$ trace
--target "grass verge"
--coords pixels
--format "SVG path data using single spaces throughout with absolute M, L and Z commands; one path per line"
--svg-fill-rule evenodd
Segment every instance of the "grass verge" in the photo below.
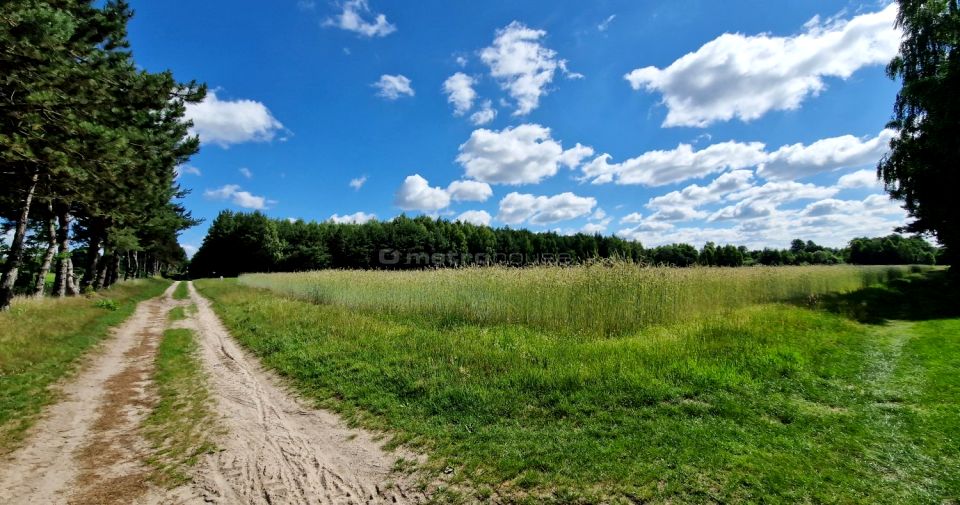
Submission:
M 332 304 L 316 304 L 227 281 L 200 281 L 196 284 L 240 342 L 296 385 L 303 394 L 359 423 L 395 433 L 395 443 L 418 445 L 432 454 L 428 469 L 454 468 L 453 484 L 463 483 L 467 499 L 487 500 L 492 494 L 512 502 L 756 502 L 935 503 L 960 495 L 960 456 L 953 445 L 960 415 L 960 375 L 948 371 L 960 368 L 960 320 L 951 319 L 879 325 L 863 324 L 840 313 L 782 304 L 756 305 L 668 325 L 652 326 L 614 338 L 599 338 L 574 332 L 553 332 L 516 324 L 484 324 L 405 314 L 391 315 Z M 945 297 L 946 292 L 927 289 L 928 297 Z
M 96 295 L 58 299 L 17 299 L 9 312 L 0 313 L 0 455 L 9 452 L 18 444 L 43 407 L 55 400 L 56 392 L 49 387 L 72 371 L 78 358 L 109 334 L 110 328 L 119 324 L 131 315 L 139 302 L 160 295 L 169 285 L 169 281 L 158 279 L 141 279 L 121 283 Z
M 189 481 L 188 468 L 195 464 L 200 456 L 217 450 L 211 438 L 217 430 L 215 417 L 201 364 L 197 355 L 197 346 L 192 331 L 185 329 L 170 329 L 165 332 L 157 351 L 155 372 L 153 377 L 159 400 L 144 422 L 144 432 L 153 449 L 149 462 L 156 470 L 154 479 L 160 484 L 173 487 Z

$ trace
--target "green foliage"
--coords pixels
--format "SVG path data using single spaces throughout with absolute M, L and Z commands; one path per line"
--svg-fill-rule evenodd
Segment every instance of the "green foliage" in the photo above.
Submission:
M 796 306 L 768 304 L 704 314 L 691 313 L 680 322 L 645 327 L 616 337 L 596 338 L 574 327 L 545 330 L 507 320 L 470 321 L 439 317 L 427 310 L 394 313 L 348 302 L 360 290 L 378 290 L 383 284 L 354 285 L 358 278 L 347 271 L 336 286 L 349 294 L 317 304 L 228 281 L 200 281 L 196 283 L 236 338 L 308 396 L 358 422 L 393 433 L 393 442 L 415 444 L 432 454 L 427 470 L 453 467 L 452 481 L 478 491 L 474 499 L 489 502 L 493 493 L 507 501 L 572 503 L 625 502 L 761 502 L 938 503 L 960 493 L 956 471 L 960 459 L 952 444 L 960 413 L 960 321 L 955 319 L 881 326 L 864 326 L 833 314 Z M 380 274 L 391 277 L 387 285 L 406 286 L 405 296 L 420 299 L 424 285 L 415 278 L 441 274 L 432 281 L 472 289 L 446 272 Z M 586 307 L 611 300 L 613 290 L 602 300 L 585 298 L 590 290 L 575 292 Z M 368 294 L 389 304 L 399 291 Z M 669 276 L 692 270 L 659 269 L 654 272 Z M 756 269 L 728 270 L 750 277 Z M 636 300 L 633 309 L 643 311 L 643 300 Z M 549 296 L 531 288 L 530 297 Z
M 117 305 L 117 310 L 104 311 L 84 297 L 60 299 L 25 299 L 16 301 L 11 311 L 0 313 L 0 454 L 10 451 L 33 423 L 41 409 L 55 398 L 55 392 L 49 387 L 70 372 L 81 355 L 108 335 L 110 328 L 119 324 L 131 314 L 139 302 L 159 295 L 169 286 L 169 282 L 156 279 L 144 279 L 118 285 L 106 291 Z
M 94 304 L 95 307 L 111 311 L 115 311 L 118 310 L 118 306 L 116 302 L 109 298 L 102 298 L 97 300 Z
M 886 237 L 870 238 L 858 238 L 851 240 L 849 248 L 849 262 L 857 264 L 877 265 L 904 264 L 932 265 L 936 264 L 938 250 L 922 239 L 918 237 L 907 238 L 894 234 Z
M 960 124 L 957 120 L 960 115 L 960 39 L 960 3 L 956 0 L 899 0 L 898 26 L 904 31 L 899 53 L 887 66 L 888 75 L 903 82 L 894 106 L 894 118 L 888 125 L 900 134 L 890 142 L 891 151 L 879 164 L 878 170 L 892 196 L 903 201 L 906 209 L 915 220 L 906 227 L 909 232 L 933 234 L 946 249 L 951 263 L 960 253 L 960 208 L 956 204 L 954 192 L 960 185 L 960 172 L 956 168 L 960 153 Z
M 87 254 L 76 257 L 75 263 L 85 262 L 81 287 L 94 290 L 122 279 L 121 262 L 131 271 L 128 252 L 147 254 L 151 263 L 150 275 L 184 262 L 187 258 L 175 239 L 178 232 L 197 223 L 176 200 L 185 195 L 175 182 L 175 169 L 199 149 L 199 139 L 189 135 L 190 124 L 184 117 L 186 104 L 204 99 L 205 87 L 194 82 L 180 83 L 168 72 L 152 73 L 139 70 L 128 47 L 126 26 L 133 13 L 126 1 L 90 2 L 52 2 L 26 0 L 0 3 L 0 111 L 0 216 L 15 222 L 15 246 L 8 251 L 0 284 L 0 311 L 8 306 L 21 262 L 34 260 L 17 247 L 31 223 L 59 221 L 59 266 L 68 258 L 69 231 L 73 231 L 74 239 L 85 243 Z M 45 237 L 44 247 L 50 246 L 56 237 Z M 27 267 L 27 274 L 40 273 Z
M 282 246 L 278 233 L 278 223 L 259 212 L 249 213 L 236 213 L 229 211 L 222 211 L 212 223 L 201 247 L 191 262 L 191 273 L 195 275 L 200 272 L 208 276 L 235 276 L 241 272 L 259 272 L 272 270 L 280 259 Z

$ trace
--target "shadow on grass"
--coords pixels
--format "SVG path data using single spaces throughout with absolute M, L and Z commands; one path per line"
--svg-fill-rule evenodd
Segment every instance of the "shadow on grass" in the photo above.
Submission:
M 806 302 L 806 306 L 842 315 L 862 323 L 881 324 L 888 320 L 909 320 L 914 321 L 960 317 L 960 284 L 955 276 L 945 270 L 936 270 L 923 273 L 916 273 L 889 281 L 879 286 L 875 286 L 848 293 L 823 295 Z

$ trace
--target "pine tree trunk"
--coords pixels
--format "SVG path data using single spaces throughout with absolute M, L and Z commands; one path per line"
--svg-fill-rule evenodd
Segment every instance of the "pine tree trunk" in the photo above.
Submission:
M 80 288 L 82 292 L 90 288 L 97 289 L 93 286 L 99 273 L 98 268 L 100 256 L 99 252 L 101 240 L 99 234 L 93 233 L 88 243 L 88 265 L 80 284 Z
M 118 281 L 120 276 L 122 256 L 116 252 L 114 252 L 113 261 L 108 271 L 107 282 L 107 287 L 111 286 Z
M 45 290 L 45 278 L 50 269 L 57 246 L 57 232 L 52 215 L 52 205 L 49 205 L 50 214 L 47 219 L 48 246 L 43 259 L 35 287 L 35 297 L 43 297 Z
M 99 262 L 96 276 L 93 282 L 93 288 L 95 291 L 105 287 L 107 273 L 108 267 L 112 259 L 112 253 L 105 250 L 101 261 Z
M 23 255 L 23 246 L 30 208 L 39 177 L 38 171 L 34 171 L 31 180 L 20 214 L 17 219 L 14 236 L 0 280 L 0 311 L 9 310 L 14 294 L 14 286 L 16 282 Z
M 139 252 L 135 250 L 133 257 L 133 263 L 131 269 L 133 278 L 139 278 L 140 261 L 139 256 Z
M 70 272 L 68 267 L 70 266 L 69 235 L 69 229 L 70 217 L 68 208 L 64 205 L 59 205 L 57 209 L 57 218 L 59 227 L 57 233 L 57 240 L 59 244 L 57 259 L 56 276 L 53 291 L 54 296 L 62 297 L 66 296 Z
M 80 294 L 80 289 L 77 283 L 76 275 L 75 274 L 73 268 L 72 258 L 67 258 L 67 293 L 71 296 L 75 296 Z

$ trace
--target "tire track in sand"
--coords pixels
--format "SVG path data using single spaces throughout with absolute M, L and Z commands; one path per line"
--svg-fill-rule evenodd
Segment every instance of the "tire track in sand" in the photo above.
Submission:
M 215 503 L 277 504 L 281 503 L 336 504 L 423 503 L 427 498 L 416 490 L 411 478 L 402 478 L 392 473 L 391 468 L 398 457 L 417 459 L 414 455 L 401 452 L 387 453 L 371 433 L 347 427 L 335 414 L 313 408 L 286 391 L 274 374 L 264 370 L 231 338 L 206 299 L 198 294 L 191 282 L 188 288 L 196 309 L 182 325 L 195 331 L 208 380 L 208 385 L 228 435 L 217 441 L 222 451 L 206 457 L 198 467 L 194 480 L 195 490 L 204 501 Z
M 162 296 L 140 303 L 131 317 L 115 329 L 112 335 L 87 357 L 85 363 L 71 381 L 62 385 L 62 400 L 48 407 L 23 446 L 7 457 L 0 465 L 0 496 L 5 503 L 70 504 L 155 503 L 161 499 L 147 481 L 150 469 L 143 463 L 148 447 L 140 432 L 140 425 L 152 406 L 153 399 L 150 389 L 156 347 L 166 325 L 168 310 L 174 305 L 171 296 L 175 283 Z
M 169 309 L 187 303 L 171 299 L 176 282 L 162 296 L 140 303 L 132 316 L 93 352 L 72 380 L 62 385 L 62 399 L 48 408 L 22 447 L 0 461 L 0 502 L 15 504 L 193 504 L 208 503 L 237 504 L 338 504 L 423 503 L 427 498 L 416 490 L 412 477 L 400 477 L 390 472 L 394 461 L 401 456 L 412 461 L 417 456 L 400 451 L 388 454 L 371 433 L 347 427 L 336 415 L 310 407 L 287 392 L 273 374 L 264 370 L 233 341 L 209 305 L 189 284 L 190 297 L 197 309 L 176 325 L 194 330 L 210 393 L 225 433 L 215 441 L 222 450 L 202 457 L 191 470 L 194 482 L 176 489 L 163 490 L 149 483 L 151 469 L 145 462 L 151 451 L 141 432 L 142 421 L 153 406 L 152 379 L 157 346 L 168 323 Z

